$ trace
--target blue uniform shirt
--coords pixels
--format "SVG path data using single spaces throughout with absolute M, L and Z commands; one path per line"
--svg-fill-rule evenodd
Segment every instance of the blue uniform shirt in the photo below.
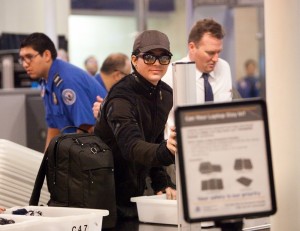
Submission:
M 107 95 L 108 92 L 106 88 L 102 78 L 100 74 L 99 73 L 95 75 L 95 78 L 101 86 L 105 89 Z
M 239 81 L 237 85 L 237 89 L 239 92 L 242 98 L 247 98 L 258 97 L 260 94 L 260 83 L 258 79 L 254 76 L 246 76 L 245 78 Z
M 61 129 L 67 126 L 79 126 L 84 124 L 89 125 L 95 125 L 95 120 L 92 109 L 93 104 L 96 100 L 96 96 L 98 95 L 103 98 L 105 97 L 106 93 L 105 89 L 92 77 L 88 75 L 85 71 L 69 63 L 56 59 L 52 64 L 48 74 L 48 78 L 42 85 L 42 94 L 45 106 L 46 120 L 48 127 Z M 67 132 L 75 132 L 77 129 L 72 129 Z

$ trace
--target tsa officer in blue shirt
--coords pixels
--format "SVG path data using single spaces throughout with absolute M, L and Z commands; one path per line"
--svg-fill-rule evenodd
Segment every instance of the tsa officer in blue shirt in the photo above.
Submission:
M 256 74 L 257 65 L 255 60 L 251 59 L 250 59 L 245 62 L 245 66 L 246 76 L 239 81 L 238 80 L 237 87 L 237 88 L 240 94 L 243 98 L 247 98 L 258 97 L 260 96 L 260 89 L 261 85 L 258 77 Z
M 49 37 L 42 33 L 32 33 L 21 42 L 19 54 L 21 63 L 32 80 L 41 79 L 41 84 L 42 88 L 41 93 L 44 103 L 46 116 L 46 120 L 48 127 L 46 143 L 46 148 L 53 137 L 59 134 L 61 129 L 67 126 L 75 126 L 88 131 L 92 132 L 95 121 L 92 110 L 93 104 L 96 100 L 97 96 L 104 97 L 106 92 L 94 78 L 90 76 L 83 70 L 67 62 L 57 59 L 57 52 L 53 43 Z M 67 130 L 66 132 L 76 132 L 76 128 Z

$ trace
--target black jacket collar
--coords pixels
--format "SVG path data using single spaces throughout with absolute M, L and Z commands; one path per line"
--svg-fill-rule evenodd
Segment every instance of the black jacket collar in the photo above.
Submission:
M 160 80 L 156 86 L 152 84 L 148 81 L 141 75 L 136 71 L 135 70 L 132 74 L 136 81 L 138 85 L 139 86 L 137 90 L 139 90 L 141 93 L 146 94 L 151 96 L 152 95 L 160 89 L 160 86 L 161 82 Z

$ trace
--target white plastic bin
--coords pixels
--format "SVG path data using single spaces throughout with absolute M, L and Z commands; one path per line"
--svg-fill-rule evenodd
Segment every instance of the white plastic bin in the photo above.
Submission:
M 14 207 L 6 210 L 4 215 L 0 214 L 0 217 L 10 216 L 10 219 L 16 220 L 16 223 L 7 225 L 0 226 L 0 230 L 28 231 L 57 231 L 66 230 L 77 231 L 81 230 L 82 231 L 86 230 L 91 231 L 99 231 L 102 229 L 102 225 L 103 217 L 109 214 L 109 210 L 89 209 L 80 208 L 58 207 L 36 206 L 26 206 L 24 207 Z M 43 216 L 11 215 L 14 210 L 25 208 L 26 210 L 41 211 Z
M 143 222 L 156 223 L 163 224 L 176 225 L 178 224 L 177 205 L 177 201 L 175 200 L 167 200 L 165 194 L 161 195 L 147 196 L 135 197 L 131 198 L 131 201 L 137 203 L 138 216 L 140 221 Z
M 4 139 L 0 139 L 0 205 L 7 208 L 15 206 L 19 206 L 28 205 L 31 194 L 36 177 L 43 157 L 43 153 L 38 152 L 21 145 Z M 41 192 L 40 200 L 40 204 L 46 204 L 50 198 L 45 181 Z
M 13 231 L 29 231 L 34 229 L 31 229 L 35 226 L 36 226 L 40 225 L 41 221 L 41 218 L 29 216 L 20 216 L 8 214 L 0 214 L 0 218 L 4 218 L 10 220 L 14 220 L 15 222 L 14 224 L 0 225 L 0 230 Z

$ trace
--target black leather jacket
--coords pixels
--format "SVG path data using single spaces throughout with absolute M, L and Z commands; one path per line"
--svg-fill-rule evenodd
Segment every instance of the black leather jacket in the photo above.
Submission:
M 115 85 L 112 88 L 102 104 L 101 109 L 101 116 L 96 123 L 95 130 L 95 134 L 102 138 L 113 150 L 115 166 L 115 176 L 117 204 L 118 208 L 129 207 L 135 207 L 135 204 L 130 202 L 130 198 L 143 195 L 146 185 L 145 180 L 147 176 L 151 176 L 153 190 L 156 192 L 163 190 L 167 187 L 176 187 L 171 181 L 165 170 L 162 166 L 167 166 L 175 162 L 174 157 L 167 148 L 164 138 L 164 131 L 166 122 L 173 103 L 173 98 L 172 89 L 165 83 L 160 81 L 157 86 L 152 85 L 136 72 L 125 77 Z

